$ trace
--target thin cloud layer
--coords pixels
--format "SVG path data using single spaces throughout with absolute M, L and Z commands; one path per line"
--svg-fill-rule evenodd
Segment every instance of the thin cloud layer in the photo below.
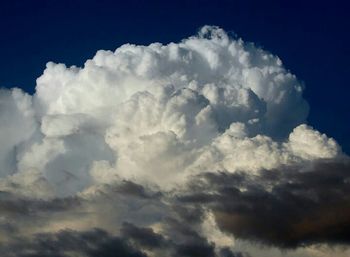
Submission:
M 219 27 L 205 26 L 196 35 L 176 43 L 165 45 L 154 43 L 148 46 L 124 45 L 112 52 L 101 50 L 82 67 L 67 67 L 63 64 L 48 63 L 44 72 L 37 80 L 36 93 L 30 95 L 18 89 L 0 90 L 0 206 L 0 251 L 3 256 L 107 256 L 113 252 L 123 252 L 122 256 L 252 256 L 260 244 L 274 248 L 303 249 L 308 256 L 322 253 L 308 252 L 315 244 L 336 245 L 349 243 L 349 212 L 348 185 L 349 161 L 336 141 L 305 124 L 309 106 L 302 96 L 303 86 L 296 77 L 284 68 L 280 59 L 254 45 L 232 37 Z

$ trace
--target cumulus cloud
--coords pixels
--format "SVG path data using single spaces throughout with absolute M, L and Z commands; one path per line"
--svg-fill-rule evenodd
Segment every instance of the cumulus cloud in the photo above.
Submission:
M 18 89 L 4 89 L 0 91 L 0 205 L 0 249 L 4 256 L 72 256 L 97 256 L 121 249 L 125 256 L 250 256 L 251 250 L 238 246 L 247 243 L 252 250 L 256 242 L 279 248 L 311 247 L 315 244 L 348 244 L 347 191 L 349 167 L 348 159 L 336 141 L 305 124 L 309 107 L 303 96 L 303 84 L 285 68 L 279 58 L 253 44 L 231 37 L 219 27 L 205 26 L 195 35 L 179 42 L 165 45 L 157 42 L 147 46 L 125 44 L 113 52 L 101 50 L 81 67 L 70 66 L 49 62 L 38 80 L 35 93 L 30 95 Z M 76 242 L 74 247 L 69 243 L 68 239 Z
M 177 182 L 182 183 L 188 175 L 203 171 L 203 166 L 210 170 L 227 170 L 231 172 L 238 170 L 257 171 L 262 168 L 275 168 L 282 164 L 307 161 L 319 158 L 333 158 L 340 153 L 337 142 L 302 124 L 307 117 L 308 106 L 302 95 L 303 86 L 294 75 L 284 68 L 279 58 L 239 39 L 233 40 L 221 28 L 205 26 L 194 36 L 177 43 L 165 45 L 155 43 L 148 46 L 124 45 L 113 52 L 101 50 L 81 68 L 67 67 L 63 64 L 48 63 L 43 75 L 37 79 L 36 93 L 32 96 L 17 90 L 3 91 L 4 104 L 3 119 L 11 119 L 4 123 L 4 152 L 1 156 L 4 160 L 4 175 L 16 173 L 36 172 L 48 180 L 56 194 L 67 195 L 74 194 L 93 184 L 114 176 L 157 184 L 168 189 Z M 24 131 L 13 131 L 13 126 Z M 11 140 L 10 133 L 17 135 Z M 68 181 L 67 174 L 73 174 Z

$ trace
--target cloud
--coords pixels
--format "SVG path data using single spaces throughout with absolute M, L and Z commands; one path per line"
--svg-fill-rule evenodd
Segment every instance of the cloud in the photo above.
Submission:
M 118 255 L 118 256 L 133 257 L 146 257 L 146 255 L 130 246 L 126 241 L 118 237 L 115 237 L 102 230 L 96 229 L 95 230 L 80 232 L 67 230 L 56 233 L 46 234 L 38 234 L 33 238 L 28 240 L 24 239 L 18 240 L 6 246 L 0 246 L 4 252 L 4 257 L 38 257 L 51 256 L 58 257 L 79 256 L 93 257 L 98 256 L 112 257 Z
M 304 249 L 302 254 L 315 255 L 323 251 L 307 252 L 316 244 L 348 244 L 347 193 L 349 161 L 336 141 L 305 124 L 309 108 L 303 97 L 303 84 L 285 68 L 279 58 L 253 44 L 229 36 L 223 29 L 213 26 L 203 26 L 196 35 L 168 45 L 156 43 L 146 46 L 126 44 L 113 51 L 101 50 L 82 67 L 70 66 L 49 62 L 38 80 L 35 93 L 30 95 L 18 89 L 0 89 L 0 251 L 3 256 L 98 256 L 121 250 L 123 256 L 214 256 L 218 257 L 251 256 L 257 252 L 256 241 L 272 248 Z
M 336 244 L 349 244 L 349 228 L 350 224 L 349 213 L 350 200 L 349 196 L 350 166 L 349 159 L 337 162 L 322 161 L 314 163 L 310 167 L 301 166 L 281 167 L 277 170 L 271 170 L 261 171 L 259 175 L 250 175 L 246 173 L 207 173 L 198 177 L 193 181 L 188 194 L 179 199 L 187 203 L 199 203 L 208 207 L 213 213 L 218 226 L 224 231 L 231 233 L 236 237 L 285 248 L 293 248 L 317 243 Z
M 1 128 L 0 141 L 1 145 L 0 154 L 0 163 L 1 167 L 0 174 L 2 178 L 15 172 L 15 168 L 17 160 L 17 155 L 21 153 L 23 148 L 25 147 L 26 141 L 29 141 L 37 129 L 37 124 L 35 118 L 35 113 L 32 107 L 32 97 L 24 93 L 19 89 L 16 88 L 11 90 L 0 89 L 0 120 Z
M 6 99 L 1 116 L 12 121 L 2 123 L 4 152 L 1 156 L 4 168 L 3 177 L 16 173 L 35 172 L 47 179 L 56 195 L 72 195 L 96 183 L 114 176 L 160 185 L 169 188 L 174 182 L 183 183 L 187 176 L 202 171 L 202 167 L 210 164 L 210 169 L 235 171 L 241 169 L 256 171 L 261 168 L 273 168 L 297 158 L 301 161 L 323 157 L 334 157 L 340 152 L 336 143 L 310 128 L 301 127 L 292 133 L 294 128 L 303 123 L 307 117 L 308 105 L 302 96 L 303 87 L 296 77 L 284 68 L 280 59 L 265 51 L 241 40 L 230 38 L 221 28 L 204 26 L 196 36 L 166 45 L 155 43 L 148 46 L 124 45 L 112 52 L 100 50 L 82 68 L 49 62 L 43 74 L 37 80 L 36 93 L 32 96 L 18 90 L 2 91 L 1 96 Z M 307 129 L 308 137 L 315 137 L 307 146 L 300 141 Z M 266 160 L 256 160 L 250 148 L 259 149 L 255 154 L 265 156 Z M 291 133 L 291 148 L 286 149 L 282 144 Z M 234 152 L 241 152 L 239 164 L 233 157 Z M 15 135 L 13 139 L 9 136 L 10 132 Z M 233 149 L 225 148 L 228 143 Z
M 130 223 L 123 223 L 122 230 L 121 228 L 121 233 L 124 237 L 129 238 L 133 240 L 142 246 L 148 248 L 155 248 L 164 247 L 165 242 L 164 238 L 160 235 L 155 233 L 154 232 L 151 228 L 139 228 L 134 225 Z
M 0 228 L 6 236 L 0 240 L 3 244 L 0 251 L 10 254 L 10 246 L 14 244 L 16 249 L 25 249 L 37 253 L 56 253 L 65 256 L 66 252 L 76 251 L 86 256 L 93 250 L 83 248 L 91 243 L 79 243 L 73 250 L 69 245 L 56 248 L 61 244 L 56 237 L 72 241 L 71 234 L 75 236 L 89 234 L 97 227 L 99 232 L 109 236 L 108 242 L 122 242 L 146 256 L 260 256 L 249 252 L 257 248 L 256 243 L 279 248 L 294 248 L 301 247 L 307 250 L 309 245 L 324 243 L 332 246 L 348 244 L 348 227 L 350 223 L 346 210 L 350 202 L 348 189 L 350 164 L 349 159 L 334 161 L 319 161 L 307 166 L 292 166 L 280 167 L 280 170 L 265 170 L 256 175 L 244 172 L 230 173 L 226 172 L 206 173 L 189 178 L 188 185 L 171 192 L 161 191 L 127 181 L 110 184 L 98 185 L 72 198 L 59 198 L 44 200 L 23 198 L 3 192 L 0 215 L 3 219 Z M 105 245 L 97 242 L 94 251 L 104 252 Z M 248 251 L 238 240 L 249 242 Z M 42 249 L 38 246 L 43 239 L 47 248 Z M 14 256 L 21 256 L 22 252 L 18 250 Z M 323 253 L 322 249 L 315 254 Z

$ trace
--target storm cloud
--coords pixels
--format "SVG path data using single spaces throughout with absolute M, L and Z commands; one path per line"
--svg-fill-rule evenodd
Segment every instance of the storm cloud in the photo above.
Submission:
M 162 44 L 157 42 L 147 46 L 126 44 L 113 51 L 100 50 L 81 67 L 49 62 L 37 82 L 35 94 L 31 95 L 17 88 L 0 90 L 0 256 L 153 256 L 207 256 L 224 257 L 279 256 L 279 249 L 293 251 L 298 256 L 328 256 L 325 247 L 346 247 L 337 252 L 338 256 L 347 255 L 349 240 L 350 210 L 349 187 L 350 161 L 336 141 L 306 124 L 309 107 L 303 96 L 304 86 L 297 77 L 285 68 L 278 57 L 215 26 L 204 26 L 196 34 L 177 43 Z
M 191 202 L 203 204 L 212 211 L 219 227 L 237 237 L 286 248 L 292 248 L 316 243 L 341 244 L 350 244 L 349 230 L 350 222 L 349 208 L 350 204 L 349 192 L 350 174 L 350 161 L 347 159 L 339 162 L 322 161 L 314 163 L 308 167 L 281 167 L 277 170 L 264 170 L 258 175 L 253 176 L 246 173 L 207 173 L 196 178 L 189 194 L 181 197 L 180 201 L 187 203 Z

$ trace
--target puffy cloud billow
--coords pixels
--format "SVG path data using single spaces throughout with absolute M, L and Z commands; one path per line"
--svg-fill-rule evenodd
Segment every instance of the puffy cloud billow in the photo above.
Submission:
M 63 64 L 48 63 L 43 73 L 37 80 L 36 93 L 30 95 L 17 88 L 0 90 L 0 256 L 150 256 L 214 256 L 218 257 L 279 256 L 283 248 L 283 255 L 302 256 L 345 256 L 349 253 L 350 232 L 350 161 L 336 141 L 305 124 L 309 107 L 303 96 L 303 84 L 283 66 L 279 58 L 254 45 L 232 37 L 218 27 L 204 26 L 197 34 L 178 43 L 164 44 L 156 43 L 146 46 L 127 44 L 120 47 L 113 52 L 101 50 L 81 67 L 68 67 Z

